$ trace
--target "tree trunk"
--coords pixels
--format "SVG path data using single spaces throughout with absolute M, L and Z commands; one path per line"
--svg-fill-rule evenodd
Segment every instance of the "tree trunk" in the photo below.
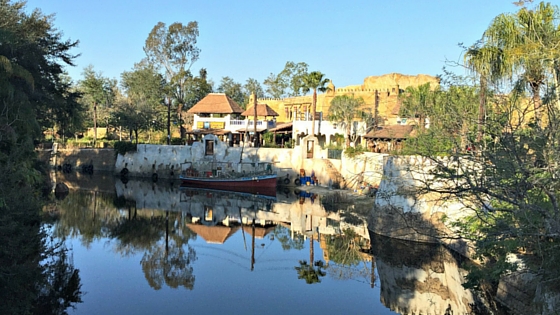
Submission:
M 312 108 L 312 131 L 311 133 L 314 137 L 315 133 L 315 117 L 316 109 L 317 93 L 315 88 L 313 91 Z
M 258 147 L 259 145 L 259 141 L 257 131 L 257 100 L 256 95 L 253 91 L 253 97 L 254 115 L 254 131 L 255 147 Z
M 167 106 L 167 141 L 167 145 L 170 145 L 171 129 L 171 125 L 170 127 L 171 121 L 170 123 L 171 109 L 171 103 L 168 98 L 166 98 Z
M 481 75 L 480 83 L 479 104 L 478 116 L 477 137 L 477 142 L 481 141 L 483 137 L 483 127 L 485 115 L 486 99 L 486 82 L 485 78 Z
M 314 249 L 313 234 L 311 234 L 310 241 L 310 264 L 309 264 L 311 267 L 312 268 L 314 261 Z
M 93 114 L 94 132 L 94 139 L 93 143 L 95 144 L 97 140 L 97 105 L 98 104 L 94 103 L 93 110 Z
M 534 111 L 535 120 L 538 126 L 542 127 L 541 102 L 539 91 L 540 89 L 540 83 L 536 82 L 530 82 L 529 84 L 531 88 Z

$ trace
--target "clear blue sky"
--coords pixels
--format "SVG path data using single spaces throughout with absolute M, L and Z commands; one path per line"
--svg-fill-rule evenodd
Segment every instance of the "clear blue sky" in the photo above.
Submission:
M 228 76 L 241 83 L 252 77 L 262 83 L 270 73 L 280 73 L 287 61 L 307 62 L 310 71 L 320 70 L 338 87 L 362 84 L 365 77 L 395 72 L 405 74 L 440 74 L 446 60 L 461 61 L 461 50 L 457 44 L 461 42 L 468 46 L 478 40 L 493 18 L 499 13 L 518 11 L 512 0 L 412 0 L 316 1 L 310 0 L 288 1 L 262 0 L 149 0 L 28 0 L 27 9 L 39 8 L 46 14 L 55 13 L 55 26 L 64 33 L 64 38 L 80 41 L 79 47 L 72 52 L 82 55 L 76 60 L 77 66 L 67 70 L 74 80 L 80 80 L 83 69 L 90 64 L 105 76 L 120 79 L 121 72 L 131 70 L 134 64 L 145 56 L 142 48 L 151 29 L 160 21 L 165 23 L 198 21 L 199 27 L 198 46 L 201 50 L 200 58 L 190 69 L 196 74 L 200 68 L 206 68 L 216 87 L 222 77 Z

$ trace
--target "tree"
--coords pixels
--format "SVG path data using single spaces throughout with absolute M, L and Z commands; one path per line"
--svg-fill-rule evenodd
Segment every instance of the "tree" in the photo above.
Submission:
M 245 108 L 246 106 L 245 100 L 249 98 L 246 96 L 242 85 L 230 77 L 226 76 L 221 78 L 220 84 L 217 89 L 217 92 L 224 93 L 236 102 L 242 107 Z
M 92 110 L 94 134 L 94 144 L 97 140 L 98 114 L 98 106 L 103 105 L 105 112 L 112 105 L 114 98 L 114 93 L 113 89 L 116 85 L 116 81 L 103 77 L 101 73 L 95 72 L 94 67 L 91 65 L 85 68 L 82 74 L 84 78 L 79 82 L 79 86 L 82 91 L 84 102 L 89 105 Z
M 435 97 L 435 93 L 430 86 L 430 82 L 416 87 L 410 86 L 406 88 L 405 93 L 401 95 L 402 104 L 399 111 L 399 115 L 402 117 L 418 117 L 418 124 L 420 129 L 424 129 L 426 126 L 426 120 L 428 117 L 430 110 L 434 107 Z
M 178 22 L 171 24 L 167 29 L 165 23 L 160 22 L 154 26 L 145 42 L 144 51 L 149 62 L 158 68 L 163 68 L 164 73 L 169 89 L 169 97 L 176 101 L 166 100 L 168 108 L 168 145 L 170 138 L 170 117 L 171 104 L 176 104 L 178 116 L 181 117 L 181 112 L 187 100 L 188 94 L 188 85 L 190 73 L 190 66 L 199 59 L 200 49 L 196 46 L 199 33 L 198 28 L 198 22 L 192 21 L 185 25 Z
M 302 78 L 307 75 L 308 69 L 308 65 L 303 62 L 295 63 L 291 61 L 287 61 L 284 68 L 278 75 L 272 73 L 265 79 L 264 84 L 266 87 L 266 92 L 273 98 L 282 98 L 288 96 L 299 96 L 305 94 L 305 85 Z
M 129 72 L 123 72 L 121 75 L 121 84 L 128 98 L 127 103 L 124 108 L 117 110 L 119 119 L 116 121 L 121 122 L 135 130 L 136 134 L 139 129 L 144 129 L 153 128 L 157 126 L 164 126 L 163 120 L 165 119 L 163 113 L 167 110 L 163 106 L 163 100 L 165 96 L 165 81 L 161 74 L 157 73 L 151 64 L 142 62 L 135 65 L 134 69 Z M 133 108 L 139 113 L 135 115 Z M 135 138 L 138 139 L 137 133 Z
M 540 2 L 535 9 L 522 8 L 515 14 L 502 14 L 496 17 L 483 35 L 481 41 L 470 47 L 465 54 L 465 62 L 468 68 L 480 77 L 481 91 L 485 90 L 488 83 L 496 84 L 506 82 L 512 82 L 517 89 L 524 90 L 528 88 L 531 93 L 535 119 L 540 125 L 542 117 L 540 94 L 548 73 L 554 77 L 557 85 L 560 72 L 557 64 L 560 54 L 557 44 L 560 39 L 558 16 L 558 8 L 549 3 Z M 485 96 L 481 94 L 481 99 L 479 112 L 481 121 L 484 115 L 484 102 Z
M 49 242 L 48 227 L 42 227 L 40 213 L 42 203 L 40 190 L 43 186 L 44 178 L 35 160 L 34 141 L 43 138 L 42 129 L 49 127 L 52 122 L 37 119 L 43 115 L 53 114 L 59 105 L 73 106 L 74 99 L 63 79 L 64 66 L 73 64 L 73 55 L 69 52 L 78 42 L 62 39 L 61 33 L 56 30 L 52 16 L 45 16 L 38 9 L 29 14 L 25 11 L 25 2 L 0 0 L 0 174 L 0 253 L 0 314 L 40 314 L 42 305 L 48 304 L 53 313 L 61 313 L 81 301 L 79 273 L 65 258 L 62 244 Z M 54 289 L 54 282 L 61 285 Z
M 290 91 L 287 96 L 302 96 L 305 92 L 305 84 L 303 78 L 307 75 L 308 71 L 308 65 L 303 62 L 295 63 L 291 61 L 287 61 L 285 67 L 279 75 L 287 84 Z
M 255 94 L 258 100 L 258 98 L 263 98 L 264 96 L 264 91 L 261 85 L 256 79 L 250 78 L 249 78 L 243 86 L 243 90 L 245 95 L 246 95 L 246 99 L 243 103 L 248 104 L 249 98 L 248 100 L 250 94 L 252 93 L 256 93 Z
M 208 74 L 206 68 L 200 68 L 198 76 L 194 76 L 190 75 L 187 83 L 185 102 L 185 108 L 189 109 L 201 100 L 207 95 L 213 91 L 213 82 L 208 79 Z
M 307 93 L 311 90 L 313 90 L 312 108 L 312 130 L 311 134 L 315 136 L 315 120 L 316 110 L 317 94 L 317 90 L 324 92 L 328 89 L 326 85 L 330 80 L 325 77 L 321 72 L 317 71 L 313 71 L 303 76 L 302 79 L 304 85 L 303 88 L 303 92 Z
M 482 266 L 473 268 L 469 276 L 469 286 L 477 286 L 485 279 L 497 284 L 501 276 L 510 272 L 521 271 L 535 274 L 541 280 L 538 285 L 540 290 L 556 288 L 560 274 L 558 266 L 560 236 L 560 188 L 558 178 L 560 171 L 556 158 L 560 153 L 560 138 L 558 86 L 557 70 L 553 65 L 560 62 L 549 39 L 558 34 L 551 31 L 550 24 L 558 28 L 557 8 L 541 2 L 534 11 L 524 8 L 515 14 L 498 16 L 485 33 L 481 44 L 476 44 L 468 60 L 478 78 L 484 77 L 487 86 L 479 89 L 456 87 L 444 98 L 436 98 L 435 108 L 444 109 L 437 104 L 446 104 L 458 121 L 467 124 L 466 128 L 457 129 L 457 121 L 454 128 L 476 144 L 476 153 L 463 158 L 456 150 L 457 145 L 441 146 L 437 152 L 426 143 L 414 153 L 433 163 L 433 168 L 420 170 L 427 180 L 421 183 L 415 195 L 434 194 L 448 200 L 454 200 L 462 204 L 465 217 L 450 223 L 459 236 L 475 244 L 475 257 L 482 262 Z M 483 93 L 487 102 L 483 122 L 477 117 L 479 113 L 475 99 Z M 547 109 L 548 120 L 540 119 L 540 109 Z M 451 137 L 452 128 L 440 137 L 453 139 L 459 136 Z M 480 127 L 485 131 L 482 137 L 474 137 Z M 517 263 L 510 257 L 519 257 L 522 264 Z M 455 159 L 441 159 L 442 155 L 455 157 Z M 528 86 L 530 97 L 525 94 Z
M 287 88 L 287 84 L 283 79 L 281 76 L 270 73 L 268 77 L 264 80 L 264 84 L 266 87 L 266 92 L 271 98 L 275 98 L 278 99 L 284 97 L 285 93 L 285 89 Z
M 328 120 L 332 122 L 338 122 L 345 131 L 344 137 L 345 139 L 345 146 L 349 148 L 350 142 L 352 124 L 355 119 L 364 117 L 367 114 L 359 108 L 365 104 L 362 98 L 348 95 L 339 95 L 334 97 L 331 101 L 329 109 Z

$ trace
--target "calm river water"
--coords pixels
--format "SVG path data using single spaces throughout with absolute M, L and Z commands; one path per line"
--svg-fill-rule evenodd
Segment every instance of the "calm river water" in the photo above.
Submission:
M 349 206 L 324 208 L 321 196 L 286 189 L 278 192 L 276 198 L 260 198 L 254 196 L 181 188 L 178 183 L 129 180 L 125 183 L 110 176 L 83 176 L 79 174 L 57 180 L 67 184 L 72 190 L 57 200 L 57 215 L 52 228 L 54 235 L 64 240 L 72 252 L 73 264 L 79 269 L 84 291 L 83 300 L 71 314 L 366 314 L 471 314 L 472 294 L 460 286 L 465 272 L 459 268 L 458 258 L 442 247 L 395 241 L 369 233 L 364 219 Z

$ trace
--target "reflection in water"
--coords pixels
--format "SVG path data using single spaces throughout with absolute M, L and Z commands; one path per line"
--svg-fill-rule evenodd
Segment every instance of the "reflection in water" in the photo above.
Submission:
M 129 180 L 125 183 L 118 181 L 114 184 L 116 194 L 94 190 L 72 192 L 58 204 L 60 218 L 55 227 L 55 234 L 61 238 L 70 237 L 79 239 L 84 248 L 88 248 L 100 240 L 110 240 L 111 250 L 124 258 L 133 258 L 139 263 L 150 288 L 157 290 L 182 287 L 195 294 L 200 289 L 210 300 L 207 289 L 210 284 L 214 291 L 227 285 L 227 294 L 239 298 L 235 283 L 253 278 L 253 286 L 259 286 L 258 279 L 268 279 L 261 284 L 268 287 L 272 282 L 283 289 L 275 293 L 276 298 L 266 303 L 273 304 L 287 294 L 291 301 L 297 298 L 288 293 L 294 290 L 306 295 L 306 284 L 317 283 L 348 300 L 348 289 L 357 299 L 355 303 L 336 302 L 342 307 L 337 311 L 327 302 L 324 306 L 312 305 L 317 313 L 365 312 L 380 300 L 387 308 L 375 309 L 381 313 L 422 314 L 471 313 L 472 295 L 461 287 L 463 272 L 458 267 L 456 257 L 439 247 L 394 241 L 369 234 L 364 214 L 347 206 L 340 212 L 330 204 L 327 211 L 321 202 L 321 196 L 301 191 L 280 191 L 275 198 L 235 193 L 187 188 L 181 188 L 176 184 Z M 360 284 L 360 290 L 345 288 L 352 283 Z M 212 307 L 219 308 L 222 302 L 212 300 Z M 305 249 L 309 250 L 308 258 L 298 253 Z M 379 291 L 380 297 L 373 299 L 373 293 Z M 245 305 L 241 313 L 251 313 Z M 287 312 L 279 306 L 275 312 Z M 222 295 L 224 306 L 230 306 Z M 70 183 L 68 187 L 76 187 L 77 183 Z M 265 299 L 263 287 L 260 299 Z M 325 298 L 315 295 L 314 300 Z
M 459 268 L 459 264 L 464 260 L 459 256 L 439 245 L 405 242 L 372 234 L 372 252 L 376 260 L 377 269 L 381 283 L 381 299 L 384 305 L 400 314 L 473 314 L 474 298 L 470 291 L 462 287 L 465 271 Z

